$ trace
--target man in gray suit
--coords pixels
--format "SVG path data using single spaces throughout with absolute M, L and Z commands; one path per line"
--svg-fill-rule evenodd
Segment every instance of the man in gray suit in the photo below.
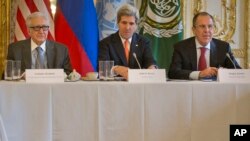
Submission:
M 69 56 L 67 47 L 65 45 L 52 41 L 47 40 L 48 33 L 49 27 L 49 21 L 47 16 L 40 12 L 35 12 L 33 13 L 27 17 L 26 22 L 27 29 L 30 36 L 30 38 L 25 40 L 23 40 L 10 44 L 8 48 L 8 52 L 7 59 L 10 60 L 20 60 L 21 62 L 21 71 L 25 73 L 25 69 L 35 69 L 58 68 L 63 68 L 66 74 L 70 74 L 72 71 L 72 69 Z M 42 56 L 42 61 L 38 61 L 40 56 Z M 41 52 L 37 50 L 40 48 Z
M 128 68 L 137 69 L 141 67 L 142 68 L 154 69 L 156 65 L 152 53 L 150 46 L 150 41 L 144 37 L 136 33 L 135 32 L 137 28 L 137 23 L 139 19 L 139 13 L 137 9 L 131 5 L 125 4 L 118 10 L 117 17 L 117 24 L 120 30 L 99 42 L 99 53 L 98 60 L 114 60 L 115 67 L 113 69 L 115 73 L 127 78 Z M 138 64 L 137 62 L 138 59 Z
M 214 28 L 214 23 L 215 23 L 213 18 L 208 12 L 202 12 L 195 15 L 193 19 L 193 27 L 192 29 L 195 36 L 182 41 L 174 45 L 174 51 L 168 75 L 170 79 L 190 79 L 195 80 L 207 78 L 216 78 L 217 74 L 218 67 L 229 68 L 240 68 L 233 55 L 230 47 L 229 43 L 213 38 Z M 204 58 L 203 60 L 201 55 L 204 54 Z M 204 53 L 202 51 L 204 48 Z

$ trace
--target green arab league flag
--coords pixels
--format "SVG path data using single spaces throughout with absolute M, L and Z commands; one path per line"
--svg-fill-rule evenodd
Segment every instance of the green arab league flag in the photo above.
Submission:
M 143 1 L 136 3 L 139 5 L 137 5 L 140 9 L 140 17 L 141 17 L 138 29 L 140 34 L 141 34 L 151 40 L 153 54 L 160 69 L 161 68 L 165 68 L 167 72 L 168 70 L 172 59 L 173 49 L 173 45 L 177 42 L 183 39 L 183 28 L 181 14 L 181 9 L 180 0 L 143 0 Z

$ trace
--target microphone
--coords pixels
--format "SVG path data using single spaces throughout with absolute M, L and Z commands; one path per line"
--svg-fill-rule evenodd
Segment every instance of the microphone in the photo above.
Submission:
M 226 53 L 226 55 L 229 59 L 233 65 L 235 70 L 236 69 L 237 69 L 234 62 L 233 61 L 230 56 L 229 53 Z
M 141 66 L 137 58 L 136 53 L 133 53 L 133 55 L 140 69 L 141 69 Z

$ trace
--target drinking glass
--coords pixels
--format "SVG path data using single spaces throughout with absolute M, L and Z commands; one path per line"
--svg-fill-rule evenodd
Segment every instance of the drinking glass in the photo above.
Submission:
M 110 61 L 110 60 L 108 61 L 99 61 L 99 79 L 102 80 L 110 80 L 114 79 L 114 77 L 112 69 L 114 65 L 114 61 Z

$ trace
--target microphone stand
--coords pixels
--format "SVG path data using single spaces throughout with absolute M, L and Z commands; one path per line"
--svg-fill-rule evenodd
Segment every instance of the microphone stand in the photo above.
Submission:
M 141 69 L 141 66 L 137 58 L 136 53 L 133 53 L 133 55 L 140 69 Z
M 235 70 L 236 69 L 237 69 L 234 62 L 233 61 L 230 56 L 229 53 L 226 53 L 226 55 L 229 59 L 233 65 Z

